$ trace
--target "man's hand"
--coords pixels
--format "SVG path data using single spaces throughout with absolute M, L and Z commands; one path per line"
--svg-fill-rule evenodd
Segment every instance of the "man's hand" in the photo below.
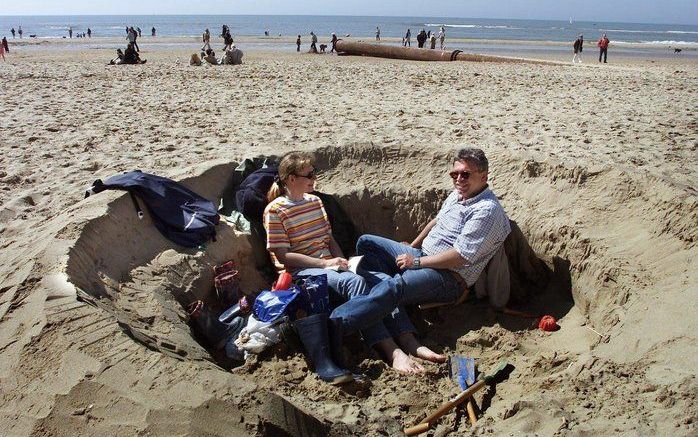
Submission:
M 396 263 L 399 268 L 403 270 L 407 269 L 411 269 L 413 268 L 413 264 L 415 257 L 412 255 L 408 253 L 404 254 L 402 254 L 396 257 Z
M 342 257 L 336 257 L 334 258 L 325 260 L 324 264 L 326 268 L 334 267 L 335 266 L 339 266 L 340 269 L 347 270 L 348 268 L 348 260 Z

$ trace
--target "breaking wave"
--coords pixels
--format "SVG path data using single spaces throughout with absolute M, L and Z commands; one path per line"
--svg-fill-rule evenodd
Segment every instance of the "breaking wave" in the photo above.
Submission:
M 612 43 L 621 45 L 626 44 L 643 44 L 647 45 L 672 46 L 698 46 L 698 42 L 681 41 L 671 40 L 666 40 L 644 41 L 624 41 L 620 40 L 618 41 L 612 41 Z
M 522 29 L 522 28 L 503 25 L 486 25 L 464 24 L 457 24 L 425 23 L 424 26 L 429 27 L 437 27 L 442 26 L 448 28 L 474 28 L 495 29 Z

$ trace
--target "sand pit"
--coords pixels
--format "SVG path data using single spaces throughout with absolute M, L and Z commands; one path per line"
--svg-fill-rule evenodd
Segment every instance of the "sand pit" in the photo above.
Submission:
M 578 392 L 576 376 L 596 377 L 590 366 L 601 366 L 600 375 L 610 371 L 631 376 L 634 371 L 614 364 L 610 370 L 598 358 L 586 361 L 574 358 L 609 340 L 593 332 L 594 321 L 612 320 L 621 297 L 604 296 L 604 284 L 621 271 L 601 269 L 609 261 L 598 255 L 603 250 L 568 224 L 537 226 L 534 215 L 520 214 L 542 198 L 550 198 L 561 183 L 583 194 L 598 173 L 539 163 L 517 157 L 492 156 L 492 183 L 514 221 L 520 215 L 529 218 L 516 225 L 506 245 L 511 264 L 514 306 L 527 311 L 554 314 L 564 329 L 552 335 L 539 333 L 534 320 L 494 313 L 485 301 L 470 302 L 459 307 L 412 313 L 426 344 L 440 350 L 477 356 L 483 372 L 500 360 L 510 361 L 516 368 L 509 381 L 477 397 L 486 414 L 480 429 L 499 429 L 495 421 L 520 422 L 521 431 L 554 433 L 576 418 L 562 405 L 547 405 L 537 396 L 524 402 L 519 399 L 527 386 L 560 384 Z M 75 330 L 117 332 L 117 326 L 128 335 L 121 344 L 188 363 L 194 373 L 205 370 L 214 384 L 231 377 L 221 362 L 198 342 L 187 323 L 186 304 L 197 299 L 215 303 L 211 267 L 232 258 L 238 262 L 243 289 L 251 294 L 265 288 L 265 280 L 254 270 L 249 237 L 225 222 L 219 226 L 218 238 L 203 249 L 182 250 L 163 238 L 146 219 L 139 221 L 127 194 L 107 192 L 88 198 L 67 215 L 68 222 L 57 235 L 76 238 L 67 253 L 65 271 L 80 299 L 96 306 L 100 315 Z M 369 378 L 341 389 L 321 383 L 310 373 L 298 352 L 283 344 L 270 350 L 232 372 L 237 385 L 254 384 L 254 403 L 239 400 L 216 408 L 233 409 L 241 418 L 236 429 L 266 435 L 314 435 L 377 432 L 398 433 L 403 425 L 414 423 L 456 390 L 443 368 L 431 365 L 429 375 L 416 380 L 391 372 L 356 339 L 350 339 L 351 364 Z M 327 148 L 315 150 L 321 172 L 319 190 L 333 194 L 355 223 L 358 233 L 376 233 L 400 240 L 411 238 L 436 212 L 451 187 L 446 176 L 422 169 L 442 166 L 449 158 L 449 151 L 418 154 L 366 145 L 341 149 Z M 182 183 L 214 201 L 219 200 L 237 162 L 214 162 L 183 171 Z M 439 428 L 464 433 L 470 427 L 464 419 L 451 424 L 448 419 Z M 598 263 L 603 274 L 586 275 L 589 263 Z M 47 427 L 61 416 L 52 413 L 42 423 Z M 400 182 L 406 177 L 413 182 L 408 188 Z M 280 420 L 278 411 L 293 411 Z M 219 421 L 214 408 L 210 420 Z M 588 393 L 595 400 L 602 393 Z M 215 390 L 209 403 L 218 399 Z

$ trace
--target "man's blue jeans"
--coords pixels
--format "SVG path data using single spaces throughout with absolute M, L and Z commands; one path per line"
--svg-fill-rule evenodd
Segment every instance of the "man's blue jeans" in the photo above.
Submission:
M 326 275 L 330 292 L 335 294 L 333 300 L 346 302 L 342 305 L 348 305 L 360 312 L 371 311 L 374 307 L 364 303 L 357 306 L 353 304 L 357 297 L 364 296 L 370 292 L 371 286 L 363 277 L 351 272 L 339 272 L 331 269 L 313 268 L 307 268 L 292 272 L 294 277 L 311 275 L 313 276 Z M 411 332 L 415 330 L 407 317 L 399 317 L 395 322 L 390 314 L 396 308 L 394 306 L 388 309 L 382 308 L 378 309 L 385 317 L 378 317 L 373 323 L 359 326 L 350 330 L 345 330 L 346 334 L 360 330 L 365 342 L 371 346 L 381 341 L 404 332 Z M 404 319 L 408 320 L 406 325 Z M 386 319 L 381 322 L 381 318 Z
M 369 285 L 374 285 L 368 294 L 357 297 L 335 309 L 329 317 L 342 319 L 345 331 L 351 331 L 374 324 L 398 309 L 396 318 L 399 323 L 402 317 L 407 318 L 399 306 L 427 303 L 455 303 L 462 293 L 461 285 L 448 270 L 426 268 L 402 270 L 398 268 L 395 259 L 398 255 L 409 253 L 415 256 L 422 256 L 421 250 L 386 238 L 370 235 L 364 235 L 357 241 L 357 254 L 363 256 L 360 273 Z

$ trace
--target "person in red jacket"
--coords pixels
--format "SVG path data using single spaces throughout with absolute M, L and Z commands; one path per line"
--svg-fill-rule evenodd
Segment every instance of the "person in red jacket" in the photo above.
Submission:
M 606 63 L 607 61 L 607 52 L 608 46 L 610 42 L 606 34 L 603 34 L 602 38 L 598 41 L 597 46 L 598 46 L 600 50 L 599 55 L 599 61 L 600 63 L 603 56 L 603 62 Z

